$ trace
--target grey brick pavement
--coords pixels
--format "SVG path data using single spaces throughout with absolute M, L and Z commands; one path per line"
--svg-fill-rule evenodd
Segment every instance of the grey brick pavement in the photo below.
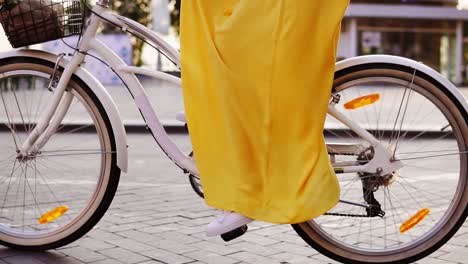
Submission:
M 209 238 L 204 235 L 204 227 L 217 212 L 204 205 L 203 201 L 192 192 L 187 180 L 176 166 L 172 164 L 152 142 L 150 135 L 136 134 L 129 134 L 130 152 L 130 173 L 122 176 L 118 192 L 110 209 L 95 229 L 79 240 L 63 248 L 41 253 L 25 253 L 0 247 L 0 263 L 31 264 L 57 263 L 66 264 L 91 263 L 95 264 L 134 263 L 148 264 L 153 263 L 214 263 L 218 264 L 239 263 L 271 264 L 278 263 L 335 263 L 306 245 L 295 233 L 289 225 L 271 225 L 259 222 L 252 224 L 249 232 L 239 239 L 226 243 L 219 238 Z M 419 263 L 423 264 L 454 263 L 465 263 L 468 255 L 468 224 L 465 223 L 463 227 L 447 245 Z M 182 135 L 172 135 L 182 148 L 186 148 L 187 137 Z

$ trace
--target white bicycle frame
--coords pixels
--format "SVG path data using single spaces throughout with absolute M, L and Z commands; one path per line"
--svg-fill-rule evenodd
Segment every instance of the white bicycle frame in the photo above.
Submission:
M 54 96 L 51 104 L 39 120 L 35 128 L 21 146 L 20 153 L 24 155 L 41 149 L 55 132 L 68 110 L 73 99 L 72 93 L 66 92 L 67 85 L 72 75 L 76 73 L 85 57 L 85 53 L 92 52 L 108 63 L 113 70 L 118 74 L 128 88 L 147 125 L 160 147 L 171 160 L 186 172 L 199 176 L 194 160 L 183 153 L 169 137 L 163 127 L 150 103 L 143 87 L 135 75 L 139 74 L 166 81 L 181 86 L 180 78 L 158 71 L 136 67 L 128 66 L 110 49 L 96 38 L 98 27 L 106 20 L 129 32 L 150 42 L 162 52 L 180 68 L 180 56 L 178 51 L 173 48 L 155 33 L 151 30 L 138 23 L 124 17 L 107 12 L 105 4 L 99 3 L 93 7 L 93 13 L 89 19 L 89 23 L 83 35 L 78 47 L 79 52 L 76 53 L 65 67 L 58 83 L 54 90 Z M 393 160 L 391 151 L 381 144 L 375 137 L 342 114 L 334 107 L 334 103 L 330 103 L 328 113 L 348 127 L 374 148 L 374 158 L 365 165 L 345 165 L 335 169 L 339 173 L 359 172 L 374 173 L 385 175 L 397 170 L 403 166 L 402 162 Z M 117 138 L 116 140 L 126 142 L 124 138 Z M 126 172 L 126 162 L 124 168 L 120 168 Z

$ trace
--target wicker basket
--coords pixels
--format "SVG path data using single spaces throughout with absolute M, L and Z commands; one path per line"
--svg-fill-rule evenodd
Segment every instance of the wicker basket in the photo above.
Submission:
M 3 0 L 0 9 L 0 21 L 11 44 L 15 48 L 44 42 L 57 39 L 76 34 L 81 34 L 83 19 L 83 8 L 79 0 L 62 0 L 58 1 L 52 0 Z

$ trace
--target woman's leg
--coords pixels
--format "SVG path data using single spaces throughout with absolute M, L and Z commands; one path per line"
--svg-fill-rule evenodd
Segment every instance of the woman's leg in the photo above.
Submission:
M 336 50 L 341 22 L 348 0 L 311 1 L 307 0 L 274 0 L 258 1 L 236 0 L 225 1 L 193 0 L 183 2 L 181 33 L 182 71 L 185 106 L 190 134 L 207 204 L 217 208 L 234 212 L 244 217 L 275 223 L 295 223 L 305 221 L 324 213 L 337 203 L 339 196 L 338 183 L 329 162 L 322 133 L 333 76 Z

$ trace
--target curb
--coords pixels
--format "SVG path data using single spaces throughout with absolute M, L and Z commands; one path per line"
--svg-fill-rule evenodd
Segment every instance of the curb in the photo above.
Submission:
M 161 120 L 162 125 L 167 133 L 174 134 L 184 133 L 188 133 L 188 129 L 187 129 L 185 124 L 179 121 L 175 120 Z M 136 121 L 138 122 L 125 122 L 124 127 L 127 133 L 148 133 L 149 129 L 145 123 Z M 85 123 L 75 122 L 73 123 L 65 123 L 61 129 L 65 131 L 76 129 L 86 125 Z M 0 132 L 9 131 L 9 129 L 5 122 L 0 122 Z M 15 125 L 18 130 L 22 130 L 23 124 L 21 123 L 16 123 Z M 89 130 L 82 128 L 79 132 L 86 132 Z M 26 127 L 30 127 L 29 124 L 26 124 Z

